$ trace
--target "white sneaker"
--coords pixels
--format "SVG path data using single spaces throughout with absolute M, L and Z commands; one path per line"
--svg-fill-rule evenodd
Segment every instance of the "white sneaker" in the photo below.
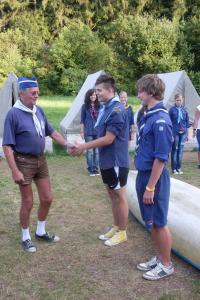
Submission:
M 177 169 L 177 171 L 179 175 L 183 174 L 183 171 L 181 169 Z
M 148 271 L 156 267 L 157 265 L 160 261 L 155 255 L 154 257 L 153 257 L 148 261 L 143 263 L 139 263 L 137 266 L 137 269 L 143 271 Z
M 149 271 L 143 274 L 143 278 L 147 279 L 148 280 L 158 280 L 171 275 L 174 271 L 174 268 L 172 264 L 168 267 L 164 266 L 161 262 L 159 262 L 156 267 Z
M 180 174 L 176 171 L 178 170 L 174 170 L 171 172 L 175 175 Z

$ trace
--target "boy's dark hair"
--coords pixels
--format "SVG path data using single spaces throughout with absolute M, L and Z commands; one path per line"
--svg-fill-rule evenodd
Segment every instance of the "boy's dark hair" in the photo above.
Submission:
M 165 83 L 155 74 L 148 74 L 146 75 L 145 75 L 137 81 L 136 85 L 138 92 L 145 92 L 153 97 L 157 100 L 163 100 L 164 96 L 165 87 Z
M 90 96 L 94 94 L 94 93 L 96 94 L 95 89 L 90 89 L 86 92 L 84 102 L 87 109 L 89 109 L 91 106 L 91 101 Z M 99 103 L 97 95 L 96 95 L 96 99 L 94 103 L 95 107 L 95 108 L 99 108 L 100 107 L 100 103 Z
M 103 74 L 105 75 L 100 75 L 98 79 L 96 81 L 95 86 L 101 84 L 105 84 L 103 85 L 107 88 L 112 88 L 115 93 L 116 91 L 115 81 L 113 77 L 107 74 Z

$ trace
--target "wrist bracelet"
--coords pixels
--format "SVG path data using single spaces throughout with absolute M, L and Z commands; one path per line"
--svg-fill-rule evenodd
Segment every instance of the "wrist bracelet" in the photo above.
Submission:
M 155 187 L 151 188 L 150 189 L 147 185 L 146 187 L 146 191 L 150 192 L 154 192 L 155 191 Z

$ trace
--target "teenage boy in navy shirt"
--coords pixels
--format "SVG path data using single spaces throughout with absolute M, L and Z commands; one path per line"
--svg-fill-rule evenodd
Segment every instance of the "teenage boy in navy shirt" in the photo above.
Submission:
M 112 203 L 113 225 L 108 232 L 99 236 L 99 239 L 105 241 L 105 245 L 110 246 L 114 246 L 127 240 L 126 230 L 128 219 L 128 205 L 126 197 L 125 186 L 126 186 L 129 169 L 129 160 L 128 145 L 129 131 L 128 120 L 125 108 L 120 102 L 119 98 L 115 96 L 115 81 L 110 75 L 101 75 L 97 80 L 95 84 L 95 88 L 99 101 L 103 104 L 103 108 L 100 111 L 95 127 L 97 128 L 98 136 L 96 140 L 79 145 L 76 146 L 76 150 L 71 151 L 73 155 L 81 155 L 86 149 L 99 147 L 99 162 L 103 183 L 105 184 Z
M 138 172 L 136 183 L 136 189 L 142 217 L 147 228 L 150 229 L 156 252 L 156 256 L 152 257 L 149 261 L 136 265 L 138 269 L 147 272 L 143 274 L 143 278 L 150 280 L 157 280 L 170 275 L 175 271 L 170 258 L 172 239 L 167 223 L 170 188 L 170 179 L 168 171 L 165 166 L 172 146 L 172 126 L 170 118 L 166 109 L 161 101 L 164 97 L 165 85 L 161 79 L 156 75 L 150 74 L 142 77 L 137 83 L 138 96 L 142 105 L 147 107 L 147 109 L 141 118 L 138 125 L 139 127 L 138 138 L 135 157 L 135 165 Z

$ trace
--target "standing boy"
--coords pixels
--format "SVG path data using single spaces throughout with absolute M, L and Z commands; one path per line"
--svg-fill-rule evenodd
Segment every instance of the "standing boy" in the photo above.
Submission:
M 170 118 L 166 109 L 163 105 L 162 100 L 164 96 L 165 86 L 162 80 L 156 75 L 150 74 L 142 77 L 137 83 L 138 96 L 142 105 L 148 107 L 139 122 L 139 134 L 136 148 L 135 161 L 135 165 L 138 172 L 136 183 L 136 189 L 142 217 L 147 228 L 151 230 L 151 234 L 155 247 L 156 255 L 146 262 L 137 265 L 138 270 L 147 272 L 143 274 L 143 278 L 150 280 L 157 280 L 170 275 L 175 271 L 170 259 L 172 241 L 170 232 L 167 226 L 167 220 L 169 200 L 170 190 L 170 179 L 168 171 L 165 166 L 172 146 L 172 126 Z
M 128 138 L 129 134 L 128 118 L 124 106 L 120 103 L 119 98 L 115 96 L 115 81 L 110 75 L 101 75 L 97 80 L 95 86 L 96 93 L 100 102 L 103 104 L 103 108 L 101 109 L 95 126 L 97 129 L 98 137 L 96 140 L 79 145 L 76 148 L 72 153 L 78 155 L 82 154 L 84 150 L 99 147 L 99 164 L 103 183 L 105 184 L 112 203 L 113 225 L 108 232 L 99 236 L 99 239 L 105 241 L 105 245 L 110 246 L 114 246 L 127 240 L 126 230 L 128 219 L 128 205 L 125 190 L 129 168 Z
M 175 100 L 175 105 L 170 108 L 169 112 L 169 116 L 170 116 L 173 128 L 173 132 L 174 140 L 172 145 L 171 158 L 171 166 L 173 174 L 183 174 L 182 170 L 181 169 L 183 153 L 183 150 L 185 143 L 188 139 L 188 129 L 190 126 L 188 113 L 186 109 L 183 105 L 183 96 L 180 94 L 176 94 L 174 98 Z

